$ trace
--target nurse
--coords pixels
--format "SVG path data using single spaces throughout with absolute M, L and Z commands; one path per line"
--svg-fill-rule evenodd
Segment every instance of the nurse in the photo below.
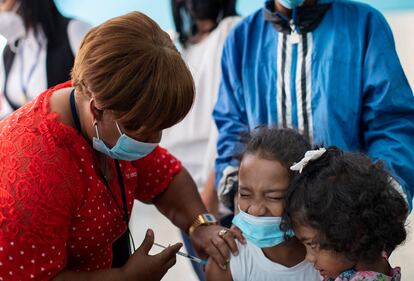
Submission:
M 180 121 L 188 112 L 194 100 L 194 87 L 191 75 L 169 36 L 153 21 L 142 13 L 134 12 L 108 21 L 92 29 L 86 36 L 75 59 L 71 81 L 53 87 L 0 122 L 0 280 L 159 280 L 175 262 L 175 255 L 182 244 L 175 244 L 154 257 L 148 254 L 154 240 L 154 233 L 149 229 L 142 245 L 135 251 L 134 245 L 127 245 L 127 255 L 113 255 L 112 243 L 121 237 L 128 242 L 130 236 L 128 225 L 134 199 L 153 204 L 177 226 L 190 235 L 199 254 L 203 257 L 211 256 L 220 264 L 225 264 L 230 254 L 229 246 L 234 240 L 220 238 L 218 232 L 223 228 L 217 225 L 214 216 L 207 213 L 191 177 L 178 160 L 158 145 L 162 131 Z M 118 259 L 118 268 L 113 268 L 113 257 Z

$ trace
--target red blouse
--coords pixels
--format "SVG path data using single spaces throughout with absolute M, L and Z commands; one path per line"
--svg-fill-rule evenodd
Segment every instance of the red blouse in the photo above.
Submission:
M 119 210 L 104 183 L 99 176 L 93 160 L 93 149 L 83 137 L 73 128 L 59 122 L 57 113 L 50 112 L 49 99 L 53 91 L 70 86 L 70 81 L 45 91 L 37 98 L 12 114 L 0 124 L 0 280 L 51 280 L 64 268 L 77 271 L 90 271 L 112 267 L 112 243 L 127 229 L 123 219 L 121 194 L 118 184 L 118 179 L 115 175 L 110 185 L 121 209 Z M 126 191 L 129 214 L 132 209 L 134 199 L 148 200 L 156 196 L 166 189 L 175 174 L 181 170 L 181 163 L 162 148 L 158 147 L 145 158 L 132 162 L 120 161 Z

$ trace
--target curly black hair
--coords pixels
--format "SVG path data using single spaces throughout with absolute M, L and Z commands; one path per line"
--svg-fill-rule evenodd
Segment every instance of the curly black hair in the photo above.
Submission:
M 374 163 L 369 157 L 360 153 L 345 153 L 335 147 L 330 147 L 319 159 L 310 162 L 301 173 L 296 174 L 291 182 L 285 197 L 286 204 L 282 221 L 282 229 L 286 231 L 298 224 L 309 226 L 317 230 L 319 234 L 316 239 L 321 248 L 343 253 L 351 260 L 356 261 L 372 262 L 381 255 L 382 251 L 391 252 L 406 239 L 405 221 L 408 214 L 408 207 L 402 195 L 393 187 L 394 181 L 381 162 Z
M 290 166 L 301 160 L 304 155 L 311 147 L 308 141 L 297 131 L 293 129 L 279 129 L 275 127 L 259 126 L 248 135 L 246 136 L 242 136 L 242 140 L 245 144 L 243 151 L 236 156 L 241 161 L 244 156 L 248 154 L 254 154 L 264 159 L 277 161 L 290 172 L 290 176 L 294 174 L 290 170 Z
M 241 134 L 240 139 L 241 145 L 237 148 L 232 158 L 240 162 L 246 154 L 257 155 L 261 158 L 273 161 L 277 161 L 289 171 L 289 177 L 292 178 L 294 173 L 288 168 L 296 162 L 300 161 L 304 155 L 311 147 L 308 141 L 297 131 L 293 129 L 279 129 L 274 126 L 261 125 L 257 127 L 249 133 Z M 225 205 L 231 209 L 235 208 L 233 199 L 238 190 L 238 180 L 231 180 L 232 184 L 232 187 L 228 193 L 228 195 L 224 200 Z M 232 178 L 237 175 L 238 171 L 233 173 Z

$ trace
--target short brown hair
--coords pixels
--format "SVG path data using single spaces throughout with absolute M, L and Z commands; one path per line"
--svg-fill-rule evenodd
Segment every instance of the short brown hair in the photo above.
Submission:
M 93 96 L 99 109 L 112 110 L 117 120 L 128 130 L 138 130 L 142 125 L 152 131 L 161 130 L 172 126 L 185 117 L 192 105 L 195 93 L 193 80 L 190 72 L 169 36 L 150 18 L 140 12 L 133 12 L 122 16 L 114 18 L 92 29 L 85 37 L 77 54 L 72 72 L 72 79 L 75 90 L 88 96 Z

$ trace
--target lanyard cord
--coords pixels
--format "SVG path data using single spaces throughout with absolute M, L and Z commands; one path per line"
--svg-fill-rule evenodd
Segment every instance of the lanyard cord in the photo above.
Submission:
M 128 235 L 132 244 L 132 250 L 130 242 L 128 244 L 129 254 L 131 255 L 133 249 L 135 252 L 135 244 L 129 226 L 129 221 L 128 208 L 126 199 L 126 195 L 124 181 L 122 175 L 122 173 L 119 162 L 116 158 L 114 161 L 118 180 L 119 187 L 120 187 L 123 210 L 122 210 L 117 201 L 115 196 L 106 178 L 104 176 L 103 178 L 105 185 L 111 196 L 118 210 L 122 216 L 123 220 L 126 224 Z M 81 132 L 81 126 L 78 113 L 77 115 L 74 93 L 74 89 L 70 94 L 70 103 L 73 120 L 77 129 L 80 134 Z
M 36 54 L 35 61 L 31 67 L 28 75 L 26 80 L 25 82 L 24 75 L 24 55 L 23 46 L 19 48 L 19 55 L 21 56 L 20 65 L 20 81 L 21 89 L 25 99 L 23 105 L 28 101 L 29 101 L 28 92 L 28 85 L 33 76 L 35 70 L 39 63 L 41 50 L 42 48 L 41 43 L 36 40 L 38 48 Z
M 128 226 L 128 224 L 129 220 L 127 202 L 126 199 L 126 195 L 124 182 L 123 180 L 122 173 L 119 162 L 116 158 L 114 161 L 115 162 L 116 170 L 118 178 L 118 183 L 120 187 L 121 191 L 121 196 L 123 205 L 124 219 L 124 220 Z
M 129 227 L 129 219 L 127 206 L 125 189 L 121 172 L 120 167 L 118 160 L 115 160 L 115 162 L 117 173 L 119 185 L 120 187 L 123 206 L 124 211 L 122 211 L 110 186 L 106 178 L 102 178 L 104 179 L 105 186 L 109 192 L 118 210 L 122 215 L 123 212 L 123 221 L 125 222 L 127 229 L 128 235 L 132 244 L 132 250 L 129 242 L 128 245 L 129 254 L 132 255 L 133 251 L 135 251 L 135 245 L 133 237 Z

